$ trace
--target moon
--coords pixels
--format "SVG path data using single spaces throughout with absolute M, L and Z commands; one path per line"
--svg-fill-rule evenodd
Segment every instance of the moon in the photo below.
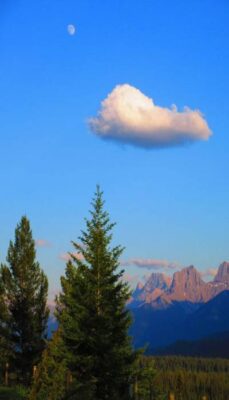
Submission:
M 75 35 L 76 29 L 74 25 L 73 24 L 69 24 L 67 27 L 67 30 L 70 36 L 71 34 L 71 36 Z

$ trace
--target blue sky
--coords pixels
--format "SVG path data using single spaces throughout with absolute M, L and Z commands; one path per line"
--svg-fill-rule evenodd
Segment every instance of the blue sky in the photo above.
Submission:
M 229 4 L 227 0 L 159 1 L 143 1 L 54 0 L 34 2 L 27 0 L 2 1 L 0 7 L 0 173 L 1 190 L 0 211 L 0 259 L 4 261 L 9 241 L 13 237 L 15 226 L 24 213 L 30 218 L 35 238 L 49 241 L 51 246 L 38 248 L 38 258 L 49 277 L 51 290 L 56 289 L 65 264 L 58 256 L 71 250 L 70 240 L 76 240 L 84 224 L 96 184 L 99 183 L 104 191 L 106 206 L 117 225 L 113 239 L 126 247 L 124 258 L 161 259 L 184 265 L 194 264 L 201 270 L 217 266 L 222 260 L 229 260 L 229 215 L 228 211 L 229 197 L 228 149 L 229 145 L 229 120 L 228 115 L 229 71 Z M 200 110 L 213 134 L 207 141 L 197 141 L 193 144 L 163 148 L 144 148 L 101 139 L 90 131 L 87 120 L 96 115 L 102 102 L 116 86 L 123 84 L 133 86 L 152 99 L 161 107 L 169 107 L 174 103 L 181 111 L 184 106 Z M 126 272 L 142 275 L 146 270 L 129 265 Z M 76 34 L 72 36 L 67 33 L 67 24 L 75 24 Z

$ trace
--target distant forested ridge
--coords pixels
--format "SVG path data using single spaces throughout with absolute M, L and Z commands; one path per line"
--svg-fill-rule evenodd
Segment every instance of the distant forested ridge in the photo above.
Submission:
M 205 337 L 199 340 L 193 341 L 178 341 L 164 348 L 158 349 L 155 352 L 155 354 L 160 355 L 176 355 L 191 356 L 208 357 L 229 358 L 229 331 L 225 332 L 220 332 L 220 333 Z
M 185 357 L 171 357 L 167 356 L 151 358 L 154 360 L 157 373 L 154 379 L 154 385 L 157 386 L 158 390 L 164 393 L 168 393 L 173 392 L 176 400 L 199 400 L 206 395 L 208 400 L 229 400 L 229 360 L 219 359 L 209 359 Z

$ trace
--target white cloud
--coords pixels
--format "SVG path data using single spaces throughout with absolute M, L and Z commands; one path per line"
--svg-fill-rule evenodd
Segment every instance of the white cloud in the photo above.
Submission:
M 180 113 L 174 105 L 170 108 L 161 107 L 156 105 L 153 100 L 145 95 L 138 89 L 128 84 L 117 85 L 101 104 L 101 108 L 96 117 L 89 119 L 89 125 L 92 131 L 102 138 L 114 140 L 146 148 L 162 147 L 166 147 L 185 144 L 200 140 L 207 140 L 212 134 L 203 116 L 199 110 L 192 110 L 186 107 Z
M 39 239 L 35 240 L 35 243 L 37 247 L 51 247 L 51 243 L 48 241 L 44 239 Z
M 119 263 L 123 266 L 136 266 L 140 268 L 145 268 L 149 270 L 158 270 L 163 269 L 168 270 L 172 270 L 180 268 L 179 264 L 174 262 L 170 262 L 166 260 L 155 259 L 147 258 L 132 258 Z
M 214 278 L 216 276 L 218 269 L 216 268 L 210 268 L 204 271 L 201 271 L 201 276 L 204 278 Z
M 74 258 L 75 258 L 82 261 L 84 258 L 82 254 L 83 253 L 75 252 L 73 253 L 63 253 L 59 255 L 59 259 L 63 260 L 63 261 L 67 262 L 73 259 Z

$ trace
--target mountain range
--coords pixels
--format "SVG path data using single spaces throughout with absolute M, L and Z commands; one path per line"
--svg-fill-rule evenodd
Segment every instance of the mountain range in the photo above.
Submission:
M 152 273 L 144 285 L 138 284 L 128 305 L 133 315 L 133 322 L 130 333 L 133 337 L 133 342 L 136 347 L 140 347 L 148 345 L 148 351 L 153 352 L 157 349 L 163 347 L 167 347 L 176 341 L 187 340 L 191 341 L 201 339 L 207 336 L 222 332 L 229 331 L 229 262 L 223 262 L 219 267 L 216 275 L 212 281 L 206 283 L 202 278 L 200 274 L 193 265 L 174 273 L 172 278 L 160 273 Z

